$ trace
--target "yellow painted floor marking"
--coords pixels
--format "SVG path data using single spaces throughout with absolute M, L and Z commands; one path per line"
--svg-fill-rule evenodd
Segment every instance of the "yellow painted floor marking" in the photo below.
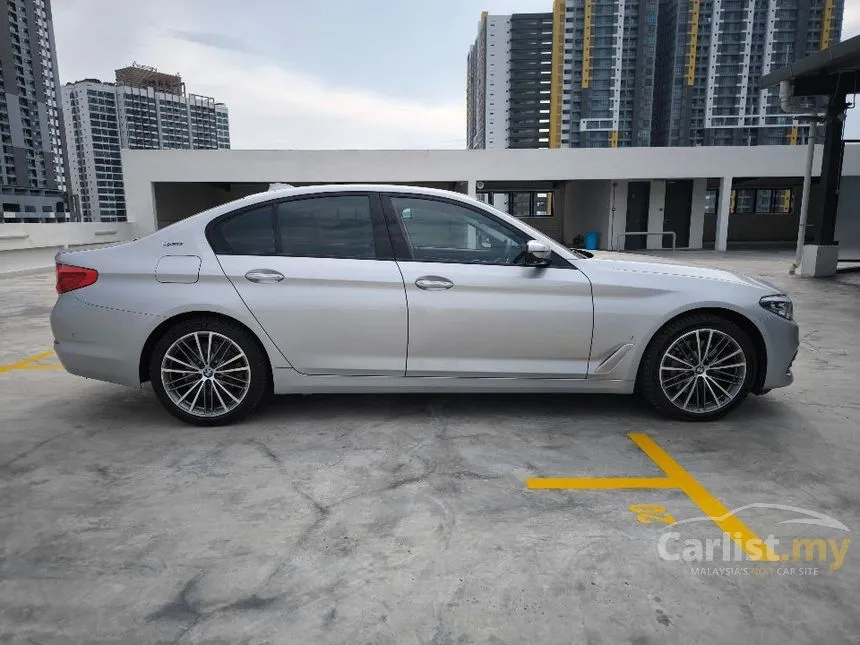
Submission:
M 680 488 L 670 478 L 636 478 L 614 477 L 612 478 L 533 478 L 525 480 L 527 487 L 531 489 L 653 489 Z
M 9 372 L 15 370 L 21 370 L 62 369 L 61 365 L 50 364 L 48 365 L 36 363 L 39 361 L 54 355 L 53 349 L 48 351 L 39 353 L 28 357 L 16 362 L 8 364 L 0 365 L 0 373 Z
M 752 560 L 779 560 L 778 556 L 741 520 L 728 508 L 714 496 L 645 433 L 630 433 L 630 437 L 639 447 L 712 521 L 733 540 L 737 543 Z
M 631 433 L 629 437 L 666 475 L 666 477 L 554 478 L 531 478 L 526 480 L 526 486 L 530 489 L 573 489 L 578 490 L 601 489 L 677 489 L 683 491 L 703 512 L 712 521 L 734 541 L 740 546 L 751 560 L 776 561 L 780 559 L 761 539 L 668 454 L 645 433 Z

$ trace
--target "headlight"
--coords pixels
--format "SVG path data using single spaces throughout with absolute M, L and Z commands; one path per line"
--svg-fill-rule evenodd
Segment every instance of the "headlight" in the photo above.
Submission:
M 771 295 L 760 298 L 760 306 L 775 314 L 788 320 L 793 320 L 793 305 L 791 299 L 785 295 Z

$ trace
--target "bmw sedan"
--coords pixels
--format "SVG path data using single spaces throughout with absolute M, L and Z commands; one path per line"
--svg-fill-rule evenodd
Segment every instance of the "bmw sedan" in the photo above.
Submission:
M 133 242 L 97 249 L 59 253 L 56 260 L 58 298 L 51 317 L 56 352 L 67 372 L 133 387 L 149 382 L 167 411 L 186 422 L 203 425 L 226 424 L 250 413 L 268 393 L 393 392 L 520 392 L 637 393 L 661 413 L 683 420 L 712 420 L 727 414 L 749 396 L 790 384 L 799 336 L 790 298 L 769 284 L 730 272 L 570 250 L 515 218 L 458 193 L 404 186 L 344 185 L 285 189 L 258 194 L 202 212 Z

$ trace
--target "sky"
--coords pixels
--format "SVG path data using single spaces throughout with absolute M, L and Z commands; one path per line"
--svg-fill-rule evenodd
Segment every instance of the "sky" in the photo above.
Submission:
M 61 83 L 89 78 L 113 81 L 114 70 L 134 62 L 157 67 L 160 71 L 181 74 L 189 92 L 210 96 L 229 105 L 232 147 L 250 149 L 390 149 L 461 148 L 465 146 L 466 55 L 475 38 L 481 11 L 497 14 L 551 10 L 552 0 L 269 0 L 51 0 Z M 860 33 L 860 0 L 846 0 L 843 39 Z M 860 116 L 849 113 L 846 136 L 860 138 Z

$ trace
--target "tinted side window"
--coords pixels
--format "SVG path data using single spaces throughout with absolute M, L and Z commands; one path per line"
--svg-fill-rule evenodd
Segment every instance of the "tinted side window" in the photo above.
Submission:
M 392 197 L 391 202 L 395 215 L 402 223 L 407 241 L 412 250 L 413 259 L 417 261 L 512 265 L 520 262 L 527 239 L 524 234 L 512 230 L 491 216 L 454 204 L 428 199 L 408 197 Z
M 358 195 L 353 196 L 345 195 L 294 200 L 278 203 L 276 213 L 281 254 L 286 256 L 357 259 L 374 259 L 376 255 L 373 224 L 369 197 Z
M 216 224 L 212 230 L 211 243 L 216 254 L 243 255 L 272 255 L 276 254 L 272 212 L 272 204 L 265 205 L 233 216 L 229 216 Z

